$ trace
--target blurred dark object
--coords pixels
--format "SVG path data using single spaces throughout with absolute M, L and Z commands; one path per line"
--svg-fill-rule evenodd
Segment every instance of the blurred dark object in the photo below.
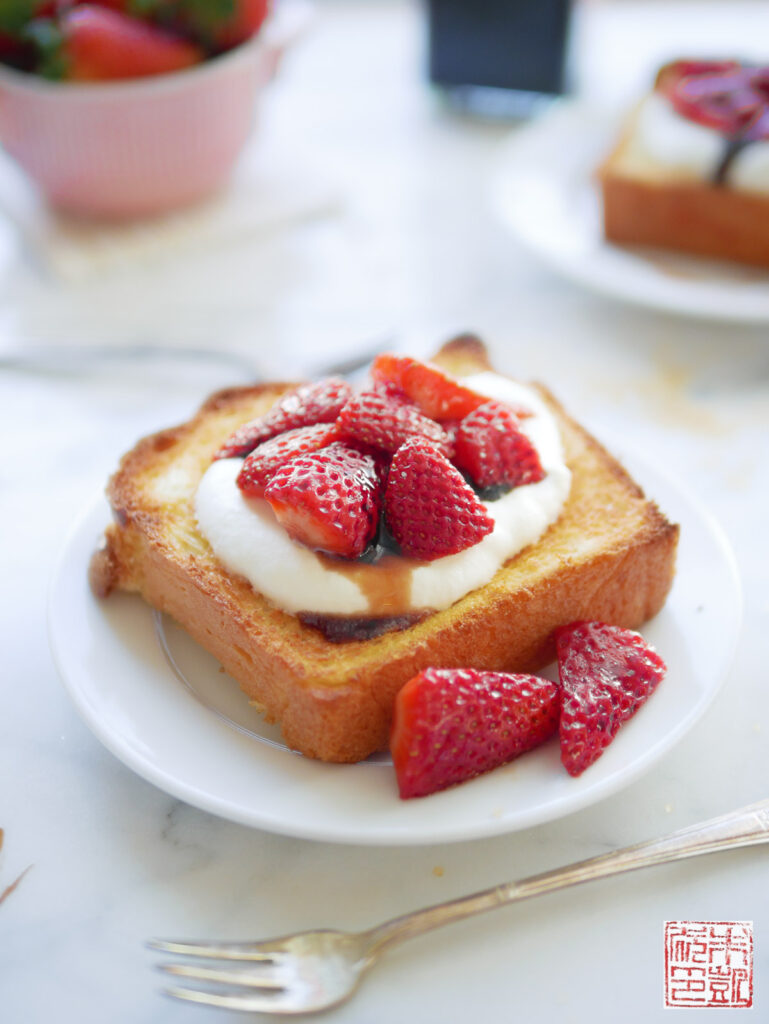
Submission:
M 541 99 L 562 94 L 567 88 L 567 56 L 571 0 L 428 0 L 429 77 L 431 82 L 440 87 L 451 104 L 465 111 L 490 116 L 528 116 Z

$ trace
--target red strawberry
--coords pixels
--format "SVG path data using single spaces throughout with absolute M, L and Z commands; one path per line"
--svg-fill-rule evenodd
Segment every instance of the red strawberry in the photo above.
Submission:
M 670 88 L 669 95 L 670 101 L 677 112 L 688 119 L 731 135 L 738 133 L 756 118 L 765 105 L 765 97 L 751 84 L 756 69 L 735 67 L 726 71 L 708 74 L 697 74 L 681 78 Z
M 505 763 L 542 743 L 556 732 L 560 705 L 558 684 L 532 676 L 479 671 L 471 669 L 427 669 L 406 683 L 396 697 L 390 747 L 401 798 L 424 796 L 478 775 Z
M 339 430 L 341 436 L 367 443 L 394 453 L 407 439 L 414 437 L 425 437 L 446 454 L 451 454 L 451 445 L 448 437 L 439 424 L 423 415 L 409 400 L 399 397 L 400 393 L 391 387 L 383 391 L 377 390 L 365 391 L 350 400 L 341 411 L 338 421 Z
M 24 70 L 31 70 L 35 63 L 36 53 L 34 45 L 29 40 L 21 39 L 10 33 L 0 29 L 0 62 Z
M 312 426 L 295 429 L 279 435 L 263 443 L 247 456 L 237 478 L 237 485 L 247 497 L 262 497 L 266 486 L 279 467 L 297 456 L 311 453 L 327 446 L 338 438 L 336 424 L 317 424 Z
M 738 69 L 738 64 L 734 61 L 714 61 L 694 59 L 684 59 L 668 63 L 659 70 L 654 87 L 666 93 L 674 87 L 677 82 L 685 77 L 700 75 L 711 75 Z
M 375 359 L 372 365 L 372 376 L 375 382 L 390 381 L 402 389 L 408 397 L 416 403 L 424 414 L 432 419 L 441 420 L 461 419 L 484 402 L 486 398 L 463 385 L 439 368 L 409 357 L 383 353 Z
M 598 622 L 575 622 L 556 631 L 556 640 L 560 681 L 563 694 L 560 724 L 561 756 L 563 764 L 571 775 L 577 776 L 598 759 L 613 739 L 621 725 L 631 717 L 652 693 L 664 676 L 667 667 L 659 656 L 636 632 Z
M 342 378 L 328 378 L 321 381 L 298 387 L 282 397 L 266 414 L 245 424 L 236 430 L 215 455 L 215 459 L 228 458 L 246 455 L 263 442 L 287 431 L 320 423 L 331 423 L 335 421 L 345 404 L 352 395 L 352 389 Z
M 385 494 L 385 517 L 388 528 L 404 555 L 427 561 L 453 554 L 475 545 L 494 528 L 494 521 L 488 516 L 486 509 L 458 471 L 438 449 L 425 438 L 413 438 L 401 446 L 392 459 Z
M 204 54 L 201 48 L 194 43 L 152 25 L 95 4 L 81 4 L 66 11 L 60 20 L 61 42 L 57 60 L 49 53 L 43 58 L 48 68 L 60 65 L 66 79 L 79 81 L 100 81 L 133 78 L 172 72 L 195 65 L 203 60 Z
M 270 6 L 269 0 L 72 0 L 75 4 L 90 2 L 139 18 L 152 20 L 198 42 L 211 52 L 220 52 L 230 49 L 256 34 L 266 17 Z
M 454 462 L 481 489 L 498 486 L 511 487 L 535 483 L 544 478 L 544 473 L 537 453 L 529 438 L 520 428 L 519 420 L 508 405 L 496 401 L 487 401 L 462 420 L 456 432 Z
M 293 458 L 277 470 L 265 489 L 264 496 L 269 502 L 278 520 L 293 539 L 313 549 L 351 559 L 359 557 L 373 539 L 377 531 L 381 489 L 375 459 L 337 442 L 318 451 Z

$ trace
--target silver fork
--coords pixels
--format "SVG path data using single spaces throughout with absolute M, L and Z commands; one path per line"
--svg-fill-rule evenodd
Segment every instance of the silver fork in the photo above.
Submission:
M 148 945 L 153 949 L 210 961 L 231 962 L 222 967 L 203 962 L 160 964 L 160 969 L 179 978 L 203 983 L 203 987 L 174 987 L 164 991 L 175 998 L 233 1010 L 291 1015 L 318 1011 L 338 1005 L 351 996 L 364 974 L 382 953 L 407 939 L 507 904 L 601 878 L 706 853 L 769 842 L 769 799 L 665 836 L 518 881 L 506 883 L 446 903 L 434 905 L 388 921 L 359 934 L 322 929 L 256 942 L 186 941 L 151 940 Z

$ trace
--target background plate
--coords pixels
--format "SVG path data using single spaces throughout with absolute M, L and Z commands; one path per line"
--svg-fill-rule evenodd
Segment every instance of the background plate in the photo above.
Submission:
M 648 704 L 627 724 L 601 759 L 576 780 L 561 768 L 556 740 L 487 775 L 422 800 L 400 801 L 391 767 L 385 761 L 335 766 L 312 761 L 272 743 L 274 730 L 259 736 L 260 725 L 230 678 L 178 629 L 167 645 L 161 644 L 153 611 L 138 597 L 116 593 L 106 603 L 93 598 L 87 583 L 87 564 L 110 514 L 103 499 L 89 509 L 72 533 L 53 578 L 49 603 L 49 628 L 53 652 L 65 686 L 85 722 L 110 751 L 141 776 L 175 797 L 233 821 L 285 834 L 329 841 L 384 845 L 446 842 L 502 834 L 557 818 L 609 796 L 638 777 L 678 741 L 705 710 L 726 676 L 740 628 L 741 606 L 740 590 L 731 552 L 720 530 L 692 497 L 633 456 L 624 455 L 623 463 L 672 520 L 682 525 L 676 582 L 664 610 L 643 630 L 668 663 L 668 676 Z M 181 681 L 166 652 L 169 645 L 177 665 L 197 664 L 194 693 Z
M 494 188 L 495 206 L 504 223 L 523 244 L 556 270 L 585 286 L 609 296 L 673 313 L 714 320 L 748 323 L 769 323 L 769 270 L 680 255 L 662 250 L 618 247 L 603 241 L 600 197 L 595 178 L 595 170 L 616 143 L 622 118 L 565 100 L 525 127 L 517 131 L 504 154 Z

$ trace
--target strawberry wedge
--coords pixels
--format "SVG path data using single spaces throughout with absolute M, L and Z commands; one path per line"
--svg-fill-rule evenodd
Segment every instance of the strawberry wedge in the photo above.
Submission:
M 378 383 L 390 382 L 396 385 L 414 402 L 418 405 L 422 413 L 431 419 L 439 421 L 446 420 L 462 419 L 488 399 L 462 384 L 439 368 L 410 357 L 387 353 L 379 356 L 373 362 L 371 372 L 373 380 Z
M 336 442 L 310 454 L 296 456 L 276 470 L 265 489 L 264 495 L 282 526 L 293 539 L 312 549 L 345 558 L 359 558 L 376 535 L 381 498 L 381 487 L 378 464 L 373 457 Z
M 247 455 L 262 443 L 288 431 L 321 423 L 334 423 L 343 407 L 352 396 L 352 389 L 344 379 L 332 377 L 296 388 L 286 394 L 270 409 L 263 415 L 242 425 L 228 439 L 216 453 L 215 459 L 239 457 Z
M 552 681 L 526 675 L 464 669 L 431 669 L 424 671 L 405 684 L 396 697 L 390 747 L 401 799 L 425 796 L 494 769 L 542 743 L 556 732 L 560 705 L 558 685 Z
M 625 722 L 632 717 L 654 691 L 665 675 L 666 667 L 661 657 L 635 632 L 599 622 L 576 622 L 557 630 L 556 637 L 559 677 L 563 692 L 560 725 L 561 757 L 563 765 L 572 776 L 579 775 L 599 758 Z

